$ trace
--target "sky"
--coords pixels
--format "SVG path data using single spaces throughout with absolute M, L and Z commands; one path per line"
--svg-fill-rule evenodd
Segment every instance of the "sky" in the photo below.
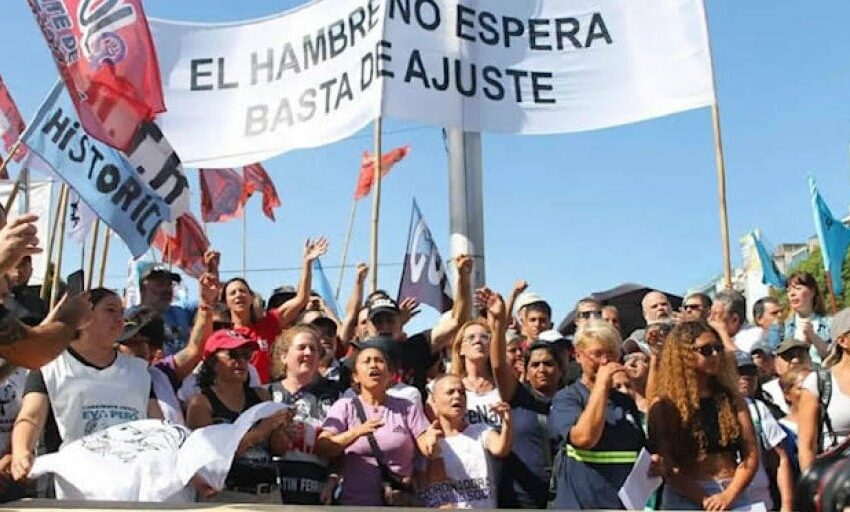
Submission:
M 541 136 L 483 135 L 484 217 L 487 285 L 507 295 L 516 279 L 527 279 L 531 289 L 550 300 L 556 325 L 580 297 L 631 281 L 679 294 L 722 273 L 722 260 L 713 136 L 709 108 L 619 127 L 583 133 Z M 814 231 L 806 178 L 815 174 L 822 192 L 837 217 L 847 214 L 850 201 L 850 34 L 844 24 L 850 17 L 850 2 L 825 0 L 806 10 L 791 2 L 714 0 L 707 2 L 727 175 L 727 195 L 733 265 L 740 262 L 739 238 L 758 227 L 771 244 L 806 240 Z M 372 126 L 350 138 L 324 147 L 289 152 L 264 162 L 283 202 L 274 224 L 263 217 L 257 195 L 247 207 L 247 278 L 254 288 L 264 295 L 279 284 L 297 284 L 304 238 L 323 234 L 330 239 L 330 251 L 323 259 L 329 280 L 335 286 L 362 151 L 372 147 Z M 412 152 L 382 183 L 379 286 L 396 293 L 407 239 L 411 200 L 415 197 L 445 259 L 449 250 L 448 166 L 440 127 L 385 120 L 384 150 L 410 143 Z M 0 72 L 25 119 L 33 115 L 58 74 L 25 0 L 2 2 Z M 246 20 L 284 11 L 305 2 L 294 0 L 148 0 L 144 2 L 148 17 L 207 22 Z M 236 276 L 242 269 L 242 221 L 208 225 L 212 244 L 222 251 L 224 278 Z M 359 202 L 348 263 L 369 260 L 370 201 Z M 112 243 L 106 285 L 123 288 L 129 254 L 121 243 Z M 79 267 L 79 245 L 66 244 L 65 275 Z M 193 192 L 193 210 L 198 211 L 197 170 L 187 169 Z M 342 290 L 343 302 L 352 287 L 353 270 L 349 269 Z M 437 317 L 433 311 L 424 311 L 418 322 L 424 324 Z

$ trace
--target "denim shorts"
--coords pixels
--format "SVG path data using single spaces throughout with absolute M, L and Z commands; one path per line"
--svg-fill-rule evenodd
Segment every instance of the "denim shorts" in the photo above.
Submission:
M 664 486 L 661 503 L 661 509 L 666 510 L 703 510 L 702 503 L 696 504 L 676 491 L 673 486 L 668 483 Z M 697 483 L 708 496 L 722 492 L 731 483 L 731 479 L 723 479 L 719 480 L 702 480 Z M 735 508 L 749 504 L 753 501 L 749 498 L 746 488 L 736 499 L 730 507 Z

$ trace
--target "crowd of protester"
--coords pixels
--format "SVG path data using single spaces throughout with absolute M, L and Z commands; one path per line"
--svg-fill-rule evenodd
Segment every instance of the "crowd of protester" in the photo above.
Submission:
M 269 400 L 290 406 L 254 424 L 241 439 L 222 490 L 193 481 L 200 502 L 420 506 L 440 508 L 524 508 L 623 509 L 618 493 L 643 448 L 652 453 L 650 473 L 664 478 L 661 488 L 646 502 L 646 508 L 728 510 L 761 502 L 770 510 L 793 510 L 795 483 L 820 453 L 841 444 L 850 434 L 850 330 L 850 309 L 828 317 L 814 277 L 802 272 L 788 277 L 789 312 L 772 296 L 754 301 L 750 325 L 745 297 L 735 291 L 688 295 L 676 312 L 663 292 L 649 291 L 640 302 L 647 327 L 622 334 L 617 308 L 587 297 L 575 304 L 575 334 L 568 337 L 553 329 L 551 304 L 519 280 L 505 298 L 489 288 L 471 289 L 472 258 L 457 257 L 454 305 L 430 329 L 409 334 L 404 330 L 420 306 L 412 297 L 397 301 L 382 290 L 363 294 L 369 267 L 358 265 L 352 294 L 341 319 L 312 290 L 312 262 L 328 250 L 325 238 L 305 242 L 302 271 L 297 287 L 279 287 L 264 301 L 242 277 L 220 282 L 217 252 L 207 252 L 195 308 L 175 305 L 172 291 L 180 276 L 154 264 L 140 274 L 141 305 L 126 308 L 115 291 L 98 288 L 59 301 L 51 310 L 27 284 L 39 243 L 31 215 L 7 221 L 0 216 L 0 451 L 0 496 L 4 501 L 29 496 L 63 497 L 61 487 L 37 486 L 29 477 L 36 454 L 51 453 L 80 438 L 119 423 L 156 417 L 194 429 L 236 421 L 244 411 Z

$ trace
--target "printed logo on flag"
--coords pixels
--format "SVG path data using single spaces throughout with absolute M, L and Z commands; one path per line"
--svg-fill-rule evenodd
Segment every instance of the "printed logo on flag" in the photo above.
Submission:
M 430 305 L 439 311 L 444 312 L 452 307 L 451 292 L 442 259 L 429 229 L 414 199 L 410 229 L 399 294 L 399 301 L 408 297 L 413 297 L 422 303 Z

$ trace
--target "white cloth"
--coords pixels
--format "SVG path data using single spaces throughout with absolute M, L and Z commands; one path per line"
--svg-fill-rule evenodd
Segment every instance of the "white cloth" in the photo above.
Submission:
M 119 354 L 109 367 L 101 369 L 85 364 L 65 350 L 55 359 L 41 368 L 51 407 L 55 417 L 58 430 L 64 445 L 90 434 L 114 425 L 146 418 L 151 386 L 151 379 L 145 362 L 139 358 Z
M 109 427 L 64 445 L 57 453 L 36 457 L 30 477 L 36 478 L 48 473 L 56 474 L 57 497 L 73 500 L 92 500 L 144 502 L 191 502 L 192 492 L 181 483 L 176 470 L 179 450 L 191 433 L 187 428 L 157 420 L 139 420 Z
M 829 371 L 832 381 L 831 397 L 827 408 L 827 412 L 830 418 L 837 442 L 841 444 L 850 434 L 850 396 L 842 392 L 833 372 Z M 802 385 L 803 389 L 812 393 L 819 399 L 820 397 L 817 384 L 817 372 L 811 372 L 805 379 Z M 824 440 L 825 446 L 830 446 L 833 442 L 832 437 L 828 434 L 824 427 Z
M 761 447 L 766 451 L 770 451 L 784 441 L 787 435 L 764 404 L 758 400 L 746 399 L 750 415 L 755 427 L 755 431 Z M 747 489 L 750 497 L 755 502 L 759 501 L 769 504 L 773 501 L 770 494 L 770 487 L 763 461 L 763 457 L 760 456 L 758 469 Z
M 14 424 L 15 419 L 20 409 L 24 387 L 28 373 L 28 370 L 21 368 L 17 368 L 0 383 L 0 454 L 4 454 L 10 451 L 11 432 Z
M 783 392 L 782 391 L 778 378 L 774 378 L 762 385 L 762 390 L 770 396 L 775 404 L 787 415 L 790 411 Z
M 460 434 L 441 438 L 439 442 L 448 481 L 429 487 L 426 496 L 441 505 L 450 504 L 454 508 L 493 509 L 497 508 L 496 497 L 496 485 L 491 454 L 486 449 L 486 437 L 494 430 L 483 422 L 475 425 L 470 425 Z
M 468 423 L 473 424 L 484 423 L 492 427 L 500 427 L 502 423 L 501 417 L 491 410 L 491 406 L 502 401 L 497 387 L 487 392 L 479 394 L 466 389 L 467 409 L 467 419 Z
M 761 342 L 765 341 L 766 333 L 760 326 L 753 326 L 740 330 L 732 340 L 738 349 L 749 354 L 755 346 Z
M 462 130 L 534 134 L 573 132 L 611 127 L 711 105 L 714 101 L 707 28 L 701 0 L 544 0 L 432 1 L 338 0 L 311 2 L 281 14 L 239 23 L 207 24 L 149 19 L 158 56 L 167 111 L 156 120 L 186 167 L 234 167 L 261 161 L 289 150 L 324 145 L 354 134 L 379 115 Z
M 166 374 L 160 369 L 155 366 L 150 366 L 148 370 L 150 374 L 153 388 L 159 406 L 163 414 L 164 419 L 169 422 L 181 425 L 185 425 L 185 421 L 179 400 L 170 380 Z

